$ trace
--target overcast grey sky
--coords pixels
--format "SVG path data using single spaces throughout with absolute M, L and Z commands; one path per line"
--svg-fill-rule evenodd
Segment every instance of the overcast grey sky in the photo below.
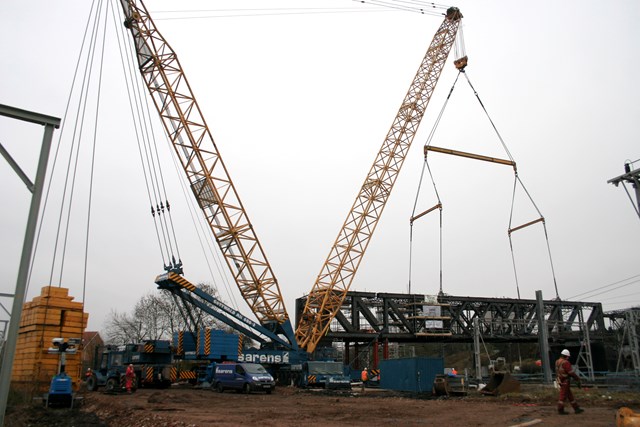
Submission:
M 176 51 L 232 178 L 279 282 L 290 316 L 294 317 L 294 300 L 309 292 L 442 18 L 392 10 L 372 11 L 372 7 L 347 0 L 249 1 L 150 1 L 146 4 L 165 38 Z M 606 182 L 623 173 L 623 162 L 639 159 L 640 88 L 633 75 L 640 66 L 638 51 L 640 3 L 633 1 L 524 2 L 460 0 L 468 62 L 467 74 L 518 165 L 519 175 L 545 219 L 560 298 L 602 302 L 606 311 L 640 303 L 638 242 L 640 222 L 624 190 Z M 133 133 L 114 23 L 108 21 L 98 127 L 85 302 L 91 330 L 101 329 L 110 310 L 129 311 L 141 296 L 154 289 L 153 278 L 163 271 Z M 489 297 L 517 297 L 507 231 L 514 175 L 507 167 L 433 153 L 430 164 L 443 205 L 443 291 L 449 294 Z M 0 8 L 0 103 L 59 117 L 63 116 L 89 12 L 89 1 L 2 2 Z M 457 74 L 450 58 L 351 290 L 407 293 L 409 277 L 409 222 L 423 165 L 422 148 Z M 62 280 L 57 267 L 51 277 L 53 243 L 63 182 L 55 179 L 27 297 L 32 298 L 49 282 L 66 287 L 82 302 L 89 149 L 84 147 L 79 163 L 78 180 Z M 496 157 L 506 157 L 498 139 L 465 80 L 459 81 L 431 144 Z M 14 290 L 30 194 L 4 160 L 0 161 L 2 257 L 5 267 L 0 293 Z M 187 279 L 217 283 L 225 300 L 248 312 L 233 284 L 231 297 L 215 269 L 212 277 L 196 234 L 166 145 L 162 143 L 168 189 Z M 537 289 L 549 300 L 556 295 L 543 231 L 539 223 L 512 235 L 521 297 L 534 298 Z M 415 223 L 413 239 L 412 293 L 435 294 L 439 289 L 438 219 L 434 214 Z M 0 118 L 0 141 L 33 178 L 43 129 Z M 530 203 L 519 194 L 514 207 L 514 226 L 537 218 Z M 430 178 L 424 178 L 417 212 L 436 204 Z M 233 17 L 221 17 L 222 13 L 161 13 L 178 10 L 234 9 Z M 618 282 L 618 290 L 591 297 L 582 293 Z M 86 128 L 84 136 L 89 146 L 93 131 Z M 194 15 L 193 19 L 161 19 Z M 74 132 L 69 124 L 62 135 Z

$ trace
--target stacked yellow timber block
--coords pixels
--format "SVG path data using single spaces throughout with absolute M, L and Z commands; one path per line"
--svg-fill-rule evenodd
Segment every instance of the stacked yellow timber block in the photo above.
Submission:
M 68 295 L 68 288 L 46 286 L 42 288 L 40 296 L 34 297 L 33 300 L 24 304 L 21 318 L 12 374 L 12 382 L 27 385 L 36 385 L 42 389 L 46 389 L 52 377 L 58 373 L 60 353 L 49 353 L 47 349 L 54 347 L 51 341 L 55 338 L 63 338 L 65 342 L 73 338 L 77 338 L 81 341 L 82 334 L 87 325 L 88 314 L 83 312 L 83 303 L 73 301 L 74 297 Z M 66 360 L 65 371 L 72 379 L 74 386 L 77 390 L 81 376 L 81 350 L 78 343 L 76 354 L 66 354 Z

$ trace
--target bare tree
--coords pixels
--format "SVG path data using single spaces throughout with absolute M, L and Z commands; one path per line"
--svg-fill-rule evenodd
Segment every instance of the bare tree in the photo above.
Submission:
M 145 339 L 142 323 L 137 321 L 133 315 L 122 313 L 112 310 L 106 322 L 105 330 L 106 334 L 106 342 L 117 345 L 135 342 L 139 342 Z
M 206 312 L 184 301 L 167 291 L 157 290 L 144 295 L 136 304 L 131 314 L 112 311 L 106 322 L 106 331 L 107 342 L 114 344 L 122 344 L 142 341 L 148 339 L 164 339 L 171 340 L 174 332 L 187 331 L 195 333 L 203 329 L 219 329 L 229 333 L 238 333 L 233 329 Z M 205 283 L 198 283 L 198 288 L 220 300 L 217 290 L 212 285 Z

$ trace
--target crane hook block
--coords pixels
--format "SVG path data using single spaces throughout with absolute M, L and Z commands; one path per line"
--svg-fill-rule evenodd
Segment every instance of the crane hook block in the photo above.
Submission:
M 468 62 L 468 58 L 466 55 L 458 59 L 454 60 L 454 64 L 456 68 L 457 69 L 462 71 L 467 66 Z

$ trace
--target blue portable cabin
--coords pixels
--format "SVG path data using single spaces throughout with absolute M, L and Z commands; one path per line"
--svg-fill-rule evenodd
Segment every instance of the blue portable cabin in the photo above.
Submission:
M 384 389 L 422 393 L 431 393 L 436 375 L 442 373 L 444 369 L 444 358 L 418 357 L 416 358 L 408 358 L 384 360 L 380 362 L 380 387 Z

